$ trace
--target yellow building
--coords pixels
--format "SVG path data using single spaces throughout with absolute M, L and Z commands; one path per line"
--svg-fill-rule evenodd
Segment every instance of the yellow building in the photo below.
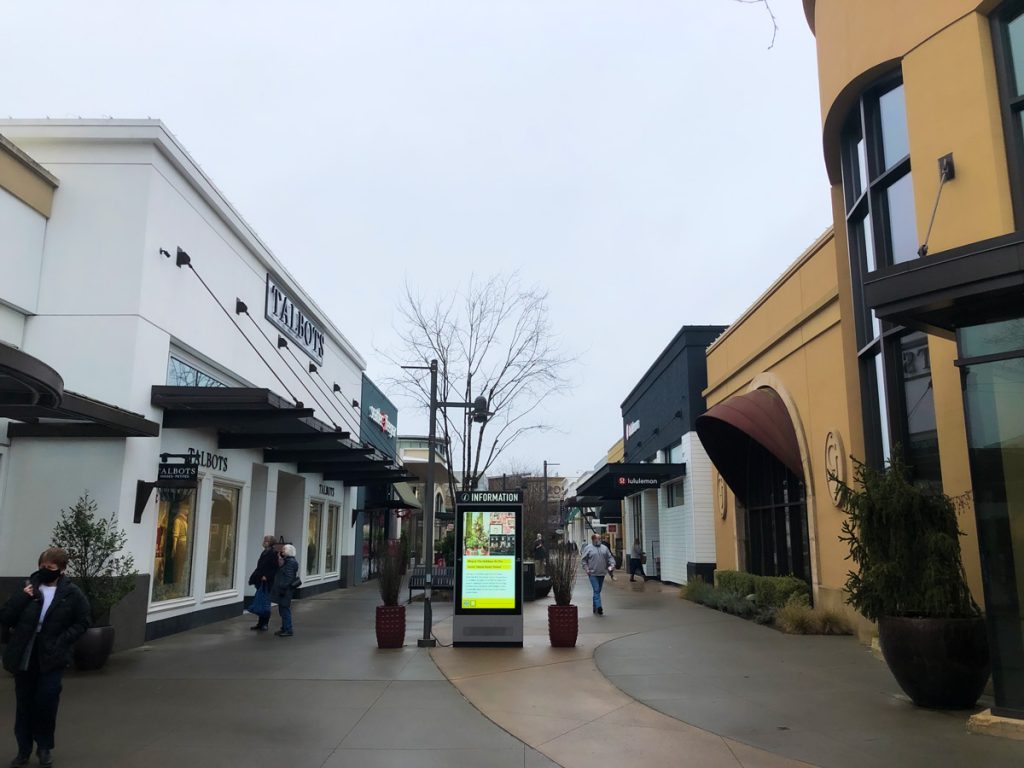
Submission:
M 833 234 L 816 243 L 709 351 L 708 428 L 712 441 L 750 439 L 769 455 L 751 454 L 761 483 L 739 479 L 741 494 L 783 508 L 776 519 L 807 524 L 785 542 L 757 530 L 761 509 L 735 511 L 737 497 L 720 485 L 725 515 L 719 522 L 718 567 L 802 569 L 824 605 L 839 603 L 846 563 L 836 537 L 841 516 L 829 499 L 827 468 L 849 469 L 847 453 L 881 466 L 898 442 L 919 481 L 939 485 L 946 493 L 974 500 L 961 520 L 965 566 L 975 597 L 986 608 L 997 713 L 1024 718 L 1024 300 L 1024 2 L 963 0 L 804 0 L 806 17 L 817 42 L 824 157 L 832 186 Z M 727 481 L 739 471 L 727 456 L 718 468 Z
M 811 583 L 816 604 L 843 609 L 842 585 L 848 568 L 846 547 L 838 540 L 843 514 L 836 508 L 827 482 L 830 469 L 842 477 L 849 471 L 848 450 L 860 448 L 858 390 L 855 361 L 844 353 L 844 329 L 850 322 L 844 318 L 837 277 L 840 261 L 831 229 L 810 247 L 708 350 L 707 413 L 696 422 L 699 435 L 714 464 L 716 562 L 718 569 L 738 569 L 766 575 L 798 575 Z

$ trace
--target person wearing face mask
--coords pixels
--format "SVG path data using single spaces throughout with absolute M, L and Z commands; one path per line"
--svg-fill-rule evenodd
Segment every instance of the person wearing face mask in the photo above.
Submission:
M 592 543 L 585 546 L 582 553 L 582 561 L 584 569 L 589 578 L 593 591 L 593 613 L 600 615 L 604 614 L 601 598 L 601 593 L 605 576 L 612 572 L 615 566 L 615 560 L 609 549 L 602 541 L 599 535 L 595 533 L 592 537 Z
M 30 576 L 21 590 L 11 597 L 0 610 L 0 627 L 12 634 L 2 658 L 4 668 L 15 676 L 16 712 L 14 728 L 18 752 L 9 765 L 13 767 L 28 765 L 34 742 L 37 746 L 38 763 L 44 767 L 53 765 L 54 736 L 63 670 L 70 664 L 74 642 L 90 627 L 90 607 L 84 593 L 64 575 L 68 562 L 68 555 L 63 549 L 50 547 L 39 556 L 39 570 Z

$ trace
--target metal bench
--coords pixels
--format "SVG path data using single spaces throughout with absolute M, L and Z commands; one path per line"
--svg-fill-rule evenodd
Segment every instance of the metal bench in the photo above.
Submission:
M 431 591 L 446 591 L 453 595 L 454 585 L 454 567 L 442 567 L 434 566 L 431 571 Z M 408 586 L 409 592 L 409 597 L 407 602 L 411 603 L 413 590 L 425 590 L 425 568 L 421 566 L 411 568 L 409 572 Z

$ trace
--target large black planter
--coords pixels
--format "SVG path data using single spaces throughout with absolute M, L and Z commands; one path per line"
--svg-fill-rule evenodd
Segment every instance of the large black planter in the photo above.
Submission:
M 534 593 L 535 599 L 541 599 L 547 597 L 551 590 L 551 578 L 548 576 L 537 576 L 534 580 Z
M 100 669 L 104 666 L 112 651 L 115 637 L 114 626 L 99 626 L 88 629 L 85 633 L 75 644 L 73 652 L 75 668 L 83 671 Z
M 880 646 L 885 660 L 901 688 L 917 706 L 941 709 L 966 709 L 974 707 L 990 675 L 990 659 L 984 618 L 954 619 L 883 617 L 878 621 Z

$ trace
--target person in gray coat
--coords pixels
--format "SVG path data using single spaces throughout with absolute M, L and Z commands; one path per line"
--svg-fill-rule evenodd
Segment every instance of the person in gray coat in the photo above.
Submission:
M 280 566 L 275 574 L 272 592 L 272 599 L 278 603 L 279 611 L 282 624 L 281 629 L 274 634 L 279 637 L 293 637 L 293 630 L 291 604 L 294 589 L 301 584 L 298 577 L 298 563 L 295 556 L 296 552 L 295 547 L 291 544 L 286 544 L 281 547 L 279 559 Z
M 592 537 L 592 543 L 585 546 L 582 553 L 582 562 L 584 569 L 588 576 L 593 590 L 593 613 L 600 615 L 604 613 L 601 600 L 601 593 L 605 576 L 615 567 L 615 559 L 609 549 L 601 540 L 600 536 L 595 533 Z

